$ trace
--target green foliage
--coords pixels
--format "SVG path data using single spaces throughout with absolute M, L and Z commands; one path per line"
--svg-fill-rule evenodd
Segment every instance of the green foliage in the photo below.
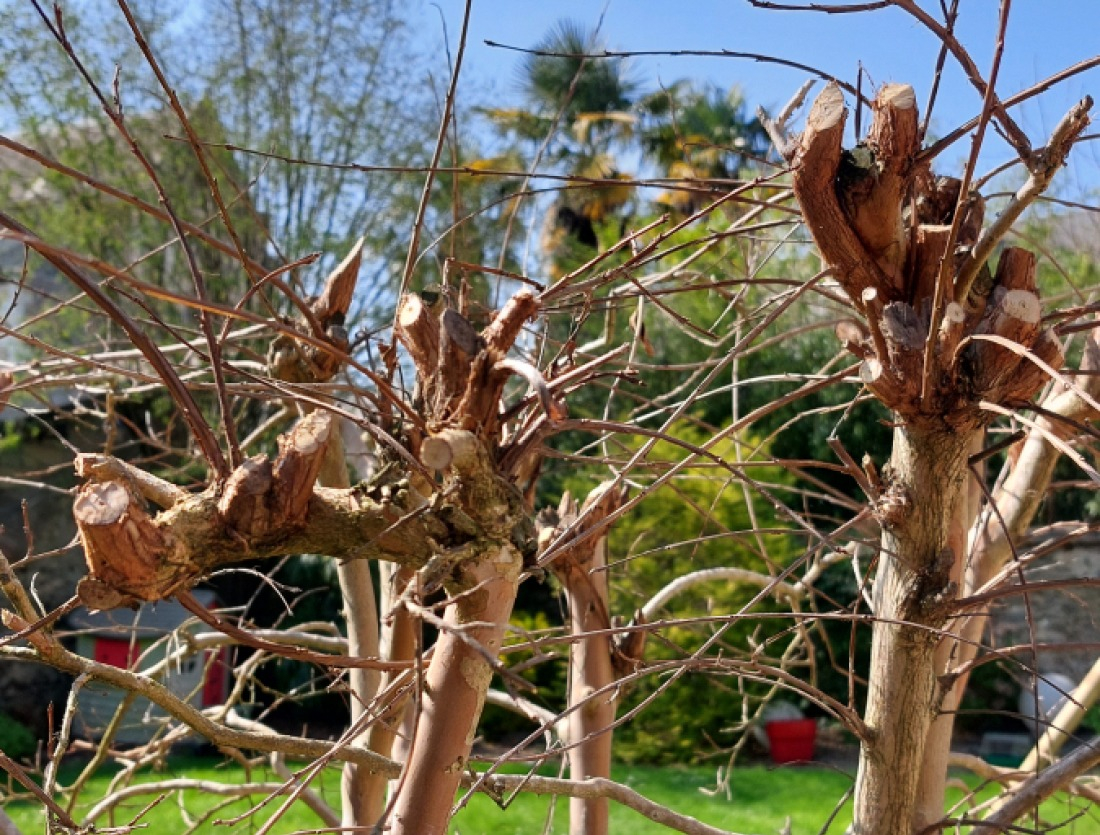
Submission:
M 533 54 L 525 57 L 520 69 L 520 80 L 528 99 L 538 106 L 542 114 L 552 117 L 560 112 L 564 123 L 570 124 L 583 114 L 605 113 L 624 110 L 630 106 L 635 86 L 626 71 L 628 67 L 622 59 L 586 60 L 581 56 L 603 51 L 606 47 L 597 34 L 576 21 L 562 19 L 535 47 L 535 52 L 559 53 L 567 57 Z
M 317 250 L 326 257 L 283 278 L 307 295 L 361 234 L 367 235 L 367 267 L 376 273 L 375 294 L 364 295 L 349 319 L 369 313 L 391 286 L 387 280 L 408 246 L 400 230 L 410 227 L 421 179 L 314 166 L 225 150 L 223 143 L 304 160 L 346 161 L 382 158 L 394 165 L 418 165 L 438 122 L 417 69 L 421 61 L 409 47 L 402 8 L 382 0 L 245 0 L 136 4 L 136 16 L 184 106 L 227 208 L 233 235 L 222 223 L 208 183 L 181 128 L 114 3 L 91 0 L 65 12 L 65 29 L 77 54 L 110 100 L 112 69 L 119 63 L 118 89 L 127 129 L 157 175 L 178 218 L 205 227 L 228 244 L 234 236 L 252 260 L 273 266 Z M 46 156 L 155 206 L 160 200 L 149 175 L 29 5 L 10 5 L 0 12 L 0 52 L 5 83 L 0 90 L 0 112 L 12 136 Z M 0 187 L 14 215 L 52 244 L 104 261 L 158 286 L 191 296 L 197 294 L 179 246 L 165 246 L 174 236 L 170 225 L 47 167 L 7 152 Z M 234 303 L 251 287 L 239 261 L 191 237 L 190 245 L 212 300 Z M 56 345 L 86 344 L 92 334 L 102 342 L 119 336 L 108 322 L 88 326 L 89 314 L 70 302 L 30 331 Z M 18 313 L 25 318 L 75 295 L 68 283 L 32 257 Z M 187 306 L 145 299 L 146 310 L 120 295 L 120 301 L 139 321 L 153 315 L 173 325 L 194 326 L 199 314 Z M 20 283 L 22 258 L 3 252 L 2 277 L 10 286 Z M 289 308 L 286 298 L 268 287 L 249 303 L 267 314 L 262 297 L 280 312 Z
M 5 712 L 0 711 L 0 751 L 12 759 L 19 760 L 32 756 L 35 752 L 37 745 L 37 741 L 34 734 L 21 723 Z
M 611 776 L 647 798 L 715 827 L 740 832 L 772 833 L 789 827 L 795 833 L 819 832 L 851 786 L 852 777 L 839 769 L 818 767 L 776 768 L 755 765 L 739 767 L 730 783 L 730 795 L 715 790 L 715 771 L 711 768 L 615 766 Z M 172 804 L 163 802 L 145 810 L 154 794 L 134 797 L 119 804 L 118 820 L 127 820 L 145 809 L 142 820 L 154 832 L 182 831 L 181 808 L 200 834 L 253 831 L 278 808 L 277 804 L 256 805 L 256 798 L 242 798 L 222 807 L 223 798 L 194 790 L 180 791 Z M 498 801 L 484 794 L 475 794 L 456 816 L 449 830 L 456 835 L 479 833 L 518 835 L 544 831 L 558 835 L 568 832 L 567 802 L 562 798 L 539 797 L 520 792 L 502 808 Z M 278 779 L 261 766 L 247 775 L 239 763 L 208 757 L 174 756 L 162 765 L 162 772 L 142 771 L 134 782 L 142 783 L 177 777 L 233 783 Z M 1073 835 L 1098 835 L 1100 822 L 1086 799 L 1054 799 L 1046 801 L 1040 809 L 1043 820 L 1058 825 L 1073 817 Z M 645 835 L 666 835 L 668 829 L 617 803 L 610 804 L 611 831 Z M 4 808 L 22 832 L 42 830 L 42 806 L 19 791 L 17 800 L 8 800 Z M 302 802 L 293 803 L 272 829 L 274 835 L 315 829 L 321 822 Z M 92 779 L 76 810 L 78 818 L 107 793 L 115 770 L 106 766 Z M 332 805 L 339 801 L 340 765 L 328 767 L 310 784 Z M 828 833 L 841 833 L 851 820 L 851 803 L 843 804 Z M 64 762 L 60 770 L 59 784 L 70 785 L 79 773 L 81 762 Z M 962 795 L 958 788 L 949 789 L 948 803 L 957 803 Z M 996 789 L 988 786 L 980 790 L 978 800 L 988 799 Z M 258 809 L 235 825 L 228 822 L 252 808 Z M 557 769 L 549 765 L 538 771 L 547 776 L 557 776 Z M 505 766 L 504 773 L 524 773 L 519 766 Z M 965 774 L 963 781 L 976 788 L 977 779 Z M 215 817 L 225 822 L 214 825 Z
M 423 82 L 427 69 L 410 39 L 411 32 L 400 5 L 378 0 L 229 0 L 205 3 L 204 35 L 210 39 L 209 63 L 196 69 L 204 90 L 223 119 L 229 141 L 246 148 L 269 150 L 292 158 L 342 163 L 381 160 L 393 166 L 424 164 L 427 140 L 435 135 L 439 117 L 430 86 Z M 317 249 L 340 259 L 358 235 L 367 234 L 368 251 L 379 257 L 375 269 L 390 278 L 393 265 L 402 262 L 422 177 L 313 167 L 292 161 L 238 154 L 244 184 L 256 180 L 256 202 L 276 248 L 294 257 Z M 321 277 L 332 262 L 325 261 L 310 278 Z
M 0 429 L 0 457 L 17 451 L 23 442 L 22 433 L 15 426 L 8 424 L 4 424 Z
M 681 471 L 675 480 L 652 491 L 637 510 L 621 518 L 611 529 L 609 557 L 612 562 L 612 611 L 626 616 L 652 597 L 671 580 L 702 568 L 739 567 L 766 575 L 783 569 L 797 553 L 785 519 L 778 516 L 767 494 L 784 494 L 789 480 L 784 470 L 764 464 L 766 449 L 754 456 L 759 466 L 726 468 L 710 459 L 698 459 Z M 725 673 L 688 673 L 669 684 L 664 677 L 648 676 L 630 691 L 619 713 L 627 712 L 660 691 L 659 699 L 616 733 L 616 753 L 626 761 L 687 762 L 733 740 L 729 726 L 741 707 L 737 682 Z M 672 619 L 708 613 L 717 615 L 735 613 L 759 595 L 760 585 L 719 581 L 694 586 L 671 600 L 660 616 Z M 647 661 L 683 658 L 700 648 L 710 635 L 710 627 L 671 626 L 648 643 Z M 762 642 L 785 627 L 777 620 L 741 619 L 726 626 L 719 646 L 734 654 L 746 650 L 751 640 Z M 750 439 L 724 439 L 710 448 L 718 460 L 730 463 L 749 458 Z M 650 460 L 663 462 L 657 471 L 683 463 L 689 452 L 669 440 L 655 446 Z M 684 442 L 698 446 L 708 440 L 700 429 L 686 429 L 679 433 Z M 756 607 L 759 612 L 775 609 L 766 599 Z
M 640 139 L 644 150 L 667 174 L 682 177 L 724 179 L 736 177 L 753 158 L 765 156 L 769 141 L 759 121 L 750 115 L 739 87 L 725 91 L 713 86 L 700 88 L 687 81 L 682 80 L 642 98 L 637 107 L 644 116 Z
M 1100 705 L 1095 705 L 1087 712 L 1082 722 L 1081 727 L 1095 734 L 1100 735 Z

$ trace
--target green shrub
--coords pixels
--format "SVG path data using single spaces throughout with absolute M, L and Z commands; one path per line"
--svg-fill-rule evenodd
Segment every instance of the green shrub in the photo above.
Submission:
M 1086 714 L 1082 722 L 1082 728 L 1092 731 L 1093 733 L 1100 734 L 1100 705 L 1094 705 Z
M 37 746 L 37 740 L 33 732 L 8 714 L 0 711 L 0 750 L 13 760 L 28 757 L 34 754 Z

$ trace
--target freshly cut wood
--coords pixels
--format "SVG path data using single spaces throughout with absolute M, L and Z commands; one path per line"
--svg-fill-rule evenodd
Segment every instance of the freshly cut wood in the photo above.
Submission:
M 90 482 L 81 487 L 75 500 L 73 510 L 90 573 L 111 588 L 138 600 L 158 600 L 160 570 L 172 546 L 172 538 L 157 526 L 141 505 L 141 501 L 122 482 Z
M 993 301 L 978 329 L 979 334 L 994 334 L 1016 343 L 1025 348 L 1030 348 L 1039 335 L 1041 315 L 1041 305 L 1035 293 L 1025 290 L 1007 290 L 999 286 L 994 290 Z M 971 380 L 975 391 L 985 395 L 993 391 L 1012 374 L 1021 363 L 1022 356 L 1008 347 L 988 341 L 975 340 L 966 351 L 971 369 Z
M 806 127 L 793 153 L 793 189 L 802 209 L 804 220 L 827 264 L 833 269 L 836 279 L 856 306 L 862 308 L 861 292 L 867 287 L 878 287 L 889 297 L 898 298 L 898 288 L 894 288 L 865 248 L 851 226 L 839 202 L 836 189 L 836 181 L 842 155 L 842 144 L 846 114 L 842 92 L 837 84 L 829 84 L 816 99 L 808 115 Z
M 1006 247 L 1002 253 L 998 262 L 995 278 L 995 285 L 1006 290 L 1023 290 L 1033 293 L 1037 291 L 1035 280 L 1037 257 L 1030 251 L 1017 247 Z
M 872 104 L 873 118 L 866 145 L 849 155 L 841 168 L 840 187 L 841 204 L 864 248 L 889 280 L 891 287 L 900 291 L 904 285 L 903 272 L 907 256 L 907 232 L 902 217 L 902 209 L 913 175 L 913 159 L 919 146 L 919 128 L 916 98 L 912 86 L 905 84 L 885 84 Z
M 157 477 L 133 465 L 107 455 L 95 453 L 80 453 L 74 460 L 74 468 L 79 478 L 91 481 L 123 481 L 145 499 L 162 508 L 169 508 L 188 497 L 189 493 L 185 489 Z
M 857 321 L 848 319 L 839 321 L 834 329 L 834 333 L 847 350 L 863 360 L 872 354 L 866 343 L 869 337 L 867 330 Z
M 894 409 L 903 405 L 902 394 L 898 389 L 898 381 L 890 374 L 882 361 L 875 357 L 869 357 L 861 363 L 859 371 L 860 379 L 864 386 L 884 404 L 889 408 Z
M 442 471 L 450 465 L 453 459 L 453 453 L 450 445 L 442 438 L 431 436 L 422 441 L 420 449 L 420 460 L 429 468 L 436 471 Z
M 407 294 L 401 300 L 396 319 L 396 336 L 409 352 L 423 384 L 429 382 L 435 375 L 439 359 L 440 343 L 440 320 L 429 310 L 418 294 Z

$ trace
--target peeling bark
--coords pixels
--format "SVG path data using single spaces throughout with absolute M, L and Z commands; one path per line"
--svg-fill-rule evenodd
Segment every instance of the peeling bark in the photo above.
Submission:
M 866 322 L 839 331 L 852 353 L 861 358 L 860 380 L 894 415 L 896 427 L 887 489 L 873 507 L 883 529 L 882 550 L 874 583 L 875 623 L 865 722 L 870 734 L 863 743 L 854 801 L 853 831 L 859 835 L 908 834 L 942 817 L 942 782 L 950 736 L 949 722 L 937 721 L 929 766 L 923 758 L 928 731 L 943 699 L 951 709 L 960 691 L 943 692 L 938 677 L 951 650 L 937 646 L 950 616 L 967 556 L 965 532 L 975 503 L 966 485 L 969 455 L 979 448 L 982 430 L 992 417 L 983 403 L 1016 405 L 1031 400 L 1049 377 L 1027 352 L 1057 369 L 1063 358 L 1058 338 L 1042 327 L 1041 308 L 1034 281 L 1035 257 L 1020 248 L 1006 248 L 993 276 L 986 261 L 1023 207 L 1041 193 L 1088 121 L 1088 98 L 1071 111 L 1034 162 L 1029 183 L 988 229 L 981 229 L 985 209 L 980 195 L 963 195 L 961 182 L 913 170 L 918 148 L 916 107 L 910 87 L 886 85 L 877 96 L 869 139 L 848 153 L 841 149 L 845 111 L 840 87 L 829 85 L 812 106 L 801 141 L 789 149 L 794 188 L 807 225 L 827 265 Z
M 952 568 L 960 563 L 966 545 L 953 516 L 965 507 L 966 460 L 973 434 L 939 431 L 926 432 L 903 427 L 895 431 L 893 456 L 885 475 L 890 487 L 878 511 L 883 525 L 882 549 L 874 587 L 875 626 L 864 722 L 871 737 L 861 745 L 861 760 L 855 788 L 853 833 L 857 835 L 911 835 L 916 792 L 928 730 L 937 706 L 938 686 L 932 661 L 942 628 L 947 621 L 956 592 L 951 579 Z
M 563 585 L 570 619 L 570 634 L 581 637 L 570 644 L 568 698 L 565 740 L 568 750 L 571 778 L 576 781 L 610 777 L 613 731 L 618 701 L 612 686 L 616 678 L 614 660 L 617 650 L 610 632 L 609 595 L 607 572 L 607 529 L 589 538 L 586 534 L 606 525 L 606 517 L 621 505 L 625 493 L 606 482 L 591 492 L 578 512 L 577 503 L 566 493 L 557 512 L 555 534 L 569 539 L 584 538 L 580 544 L 561 551 L 550 566 Z M 570 798 L 570 835 L 608 835 L 609 811 L 607 797 Z
M 395 835 L 444 835 L 456 794 L 462 777 L 492 675 L 489 659 L 497 656 L 517 590 L 523 558 L 511 544 L 500 544 L 460 570 L 460 582 L 470 589 L 447 608 L 444 630 L 437 641 L 425 680 L 416 731 L 400 786 L 389 831 Z

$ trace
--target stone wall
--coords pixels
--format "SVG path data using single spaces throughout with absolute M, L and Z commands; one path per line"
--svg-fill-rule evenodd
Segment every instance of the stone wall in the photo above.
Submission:
M 1035 627 L 1035 641 L 1041 644 L 1100 643 L 1100 586 L 1072 586 L 1028 593 L 1027 597 Z M 1026 582 L 1033 582 L 1082 578 L 1100 579 L 1100 536 L 1092 535 L 1078 540 L 1071 545 L 1043 558 L 1023 571 Z M 992 612 L 992 638 L 994 646 L 1003 647 L 1030 643 L 1031 639 L 1024 596 L 1018 594 L 1000 601 Z M 1100 649 L 1087 649 L 1041 650 L 1037 660 L 1040 674 L 1062 673 L 1078 683 L 1100 656 Z M 1025 654 L 1019 658 L 1029 664 L 1032 660 Z M 1026 675 L 1020 674 L 1021 684 L 1027 681 Z

